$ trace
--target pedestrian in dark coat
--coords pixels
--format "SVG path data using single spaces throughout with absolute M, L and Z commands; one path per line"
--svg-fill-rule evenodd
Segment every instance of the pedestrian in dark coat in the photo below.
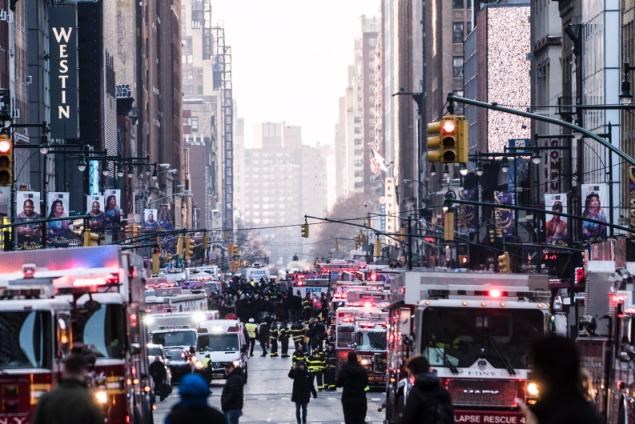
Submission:
M 242 414 L 243 402 L 243 391 L 244 381 L 243 372 L 240 367 L 236 367 L 230 362 L 225 366 L 226 378 L 226 382 L 221 395 L 221 407 L 227 421 L 227 424 L 239 424 L 239 418 Z
M 269 341 L 270 333 L 269 324 L 265 321 L 260 324 L 258 331 L 259 341 L 261 346 L 262 352 L 262 357 L 265 357 L 267 354 L 267 348 Z
M 165 419 L 164 424 L 188 424 L 197 423 L 220 424 L 225 424 L 226 421 L 224 415 L 216 409 L 208 405 L 207 400 L 210 393 L 208 384 L 200 374 L 187 374 L 181 381 L 179 387 L 180 400 L 172 409 L 169 414 Z
M 86 385 L 86 376 L 88 368 L 88 363 L 85 357 L 80 354 L 71 354 L 65 359 L 63 376 L 58 386 L 50 392 L 43 395 L 39 400 L 32 419 L 32 424 L 104 424 L 104 418 L 101 410 L 95 403 L 91 394 Z
M 533 367 L 533 375 L 536 379 L 540 388 L 540 395 L 536 403 L 531 408 L 519 401 L 528 423 L 553 424 L 599 424 L 603 422 L 592 403 L 585 398 L 581 382 L 581 371 L 579 355 L 573 340 L 559 336 L 550 336 L 537 340 L 530 349 L 530 356 Z
M 307 420 L 307 408 L 312 394 L 314 398 L 317 398 L 317 393 L 313 383 L 313 378 L 308 371 L 305 362 L 301 361 L 294 364 L 288 375 L 293 381 L 292 395 L 291 400 L 296 404 L 296 418 L 298 424 L 306 424 Z
M 364 424 L 367 411 L 367 404 L 366 393 L 369 389 L 368 384 L 368 375 L 366 369 L 359 364 L 356 352 L 349 352 L 346 363 L 342 367 L 337 377 L 336 385 L 343 388 L 341 400 L 346 424 Z
M 409 361 L 407 366 L 410 376 L 415 378 L 414 387 L 409 391 L 401 423 L 404 424 L 454 424 L 454 413 L 449 392 L 445 389 L 441 387 L 439 379 L 435 374 L 430 372 L 430 365 L 427 359 L 422 356 L 415 356 Z

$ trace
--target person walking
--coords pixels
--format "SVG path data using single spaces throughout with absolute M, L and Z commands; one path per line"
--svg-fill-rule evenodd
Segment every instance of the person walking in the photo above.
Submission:
M 167 373 L 165 365 L 162 361 L 160 356 L 156 355 L 153 361 L 150 365 L 148 370 L 154 384 L 154 392 L 159 395 L 160 401 L 163 401 L 165 397 L 164 394 L 163 386 L 166 382 L 167 378 Z
M 326 366 L 324 374 L 324 388 L 330 391 L 336 391 L 336 357 L 334 347 L 332 343 L 326 343 L 326 349 L 325 358 Z
M 439 378 L 435 374 L 430 372 L 430 365 L 427 359 L 422 356 L 415 356 L 408 362 L 407 367 L 410 377 L 414 379 L 414 385 L 408 394 L 401 424 L 454 424 L 454 413 L 449 392 L 445 389 L 441 387 Z
M 302 305 L 303 317 L 306 322 L 312 318 L 313 310 L 313 306 L 312 301 L 310 297 L 310 294 L 307 290 L 305 297 L 302 301 Z
M 210 392 L 208 384 L 200 374 L 189 374 L 184 376 L 179 385 L 179 389 L 180 401 L 174 405 L 170 412 L 166 417 L 164 423 L 167 424 L 190 424 L 195 423 L 226 424 L 225 416 L 215 408 L 208 405 L 208 399 Z
M 553 335 L 536 340 L 532 345 L 529 353 L 530 361 L 533 365 L 532 372 L 540 388 L 540 396 L 536 403 L 530 407 L 517 398 L 517 401 L 525 415 L 526 423 L 555 424 L 599 424 L 603 422 L 592 403 L 586 399 L 581 382 L 582 375 L 579 355 L 574 342 L 570 339 Z
M 32 424 L 104 424 L 104 417 L 102 411 L 95 403 L 86 383 L 86 379 L 89 365 L 85 357 L 79 354 L 71 354 L 65 359 L 62 378 L 58 386 L 50 392 L 44 394 L 39 400 L 32 420 Z
M 249 353 L 252 358 L 255 354 L 253 353 L 256 341 L 258 334 L 257 330 L 258 328 L 257 324 L 255 324 L 255 318 L 249 318 L 248 323 L 245 324 L 245 329 L 247 333 L 248 340 L 249 346 Z
M 262 357 L 266 357 L 268 353 L 267 348 L 269 341 L 269 325 L 267 321 L 263 321 L 260 325 L 258 329 L 258 334 L 261 347 L 262 351 Z
M 278 339 L 279 333 L 278 329 L 277 324 L 276 322 L 273 322 L 271 326 L 269 334 L 270 352 L 270 357 L 275 358 L 273 357 L 278 357 Z
M 325 356 L 320 347 L 316 346 L 308 358 L 308 368 L 309 372 L 315 379 L 318 391 L 322 391 L 324 388 L 323 380 L 324 372 L 326 366 L 325 361 Z
M 226 419 L 227 424 L 239 424 L 239 418 L 242 414 L 243 402 L 243 390 L 244 382 L 243 373 L 241 369 L 234 366 L 232 362 L 225 364 L 226 382 L 221 395 L 221 407 Z
M 296 419 L 298 424 L 307 424 L 307 408 L 312 394 L 314 398 L 317 398 L 317 393 L 313 383 L 313 379 L 306 367 L 305 362 L 299 361 L 293 365 L 287 376 L 293 380 L 292 396 L 291 399 L 295 404 L 296 408 Z
M 336 380 L 336 386 L 343 388 L 341 400 L 343 409 L 345 424 L 364 424 L 367 411 L 367 402 L 366 393 L 369 389 L 368 384 L 368 375 L 366 369 L 359 364 L 358 358 L 356 352 L 349 352 L 347 358 L 347 362 L 343 364 Z
M 289 342 L 289 330 L 286 322 L 282 322 L 282 323 L 279 329 L 279 337 L 281 348 L 281 358 L 288 358 L 289 356 L 288 352 Z

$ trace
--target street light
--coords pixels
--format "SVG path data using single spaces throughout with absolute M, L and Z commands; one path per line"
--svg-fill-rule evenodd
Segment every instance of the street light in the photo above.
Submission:
M 435 176 L 437 173 L 435 165 L 432 165 L 430 172 L 430 176 Z
M 541 163 L 541 159 L 540 155 L 536 152 L 534 152 L 534 153 L 531 157 L 531 162 L 536 165 L 538 165 Z
M 628 63 L 623 63 L 623 79 L 621 83 L 621 92 L 619 98 L 620 104 L 625 105 L 631 105 L 633 98 L 631 91 L 631 85 L 629 79 L 629 74 L 631 70 L 635 70 L 635 66 L 632 66 Z
M 484 172 L 484 171 L 480 165 L 480 163 L 477 167 L 475 172 L 478 177 L 479 177 L 483 176 Z
M 49 147 L 48 144 L 43 143 L 41 144 L 40 145 L 39 150 L 42 155 L 47 155 L 49 151 Z
M 127 177 L 129 178 L 133 178 L 134 177 L 134 173 L 132 165 L 129 165 L 127 173 Z
M 509 163 L 507 158 L 505 157 L 502 162 L 501 165 L 501 171 L 504 173 L 508 173 L 509 171 Z
M 461 164 L 461 166 L 459 172 L 461 176 L 466 176 L 469 172 L 469 171 L 465 164 Z
M 85 159 L 82 157 L 78 163 L 77 165 L 77 169 L 81 172 L 83 172 L 85 171 L 87 167 L 87 163 Z
M 155 165 L 152 175 L 152 179 L 155 180 L 159 179 L 158 178 L 158 175 L 157 168 Z
M 123 167 L 121 166 L 117 166 L 117 174 L 116 172 L 117 177 L 122 178 L 124 175 Z
M 110 171 L 107 165 L 108 164 L 106 164 L 103 169 L 102 171 L 102 175 L 106 177 L 110 176 Z

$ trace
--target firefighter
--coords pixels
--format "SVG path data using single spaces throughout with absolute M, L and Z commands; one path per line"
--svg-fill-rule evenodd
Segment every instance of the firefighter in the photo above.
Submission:
M 267 356 L 267 349 L 269 341 L 269 324 L 267 321 L 263 321 L 258 328 L 258 332 L 260 344 L 262 349 L 262 357 Z
M 270 350 L 270 357 L 278 357 L 278 340 L 279 332 L 278 327 L 276 321 L 272 322 L 271 327 L 269 332 Z
M 317 386 L 318 391 L 322 391 L 324 387 L 323 380 L 324 375 L 324 371 L 326 366 L 325 356 L 320 347 L 316 346 L 313 350 L 308 359 L 308 368 L 310 373 L 316 378 Z
M 304 347 L 301 343 L 298 348 L 295 351 L 292 356 L 292 365 L 294 365 L 299 362 L 306 362 L 306 355 L 304 351 Z
M 326 347 L 325 361 L 326 365 L 324 376 L 324 385 L 327 390 L 332 391 L 336 391 L 336 356 L 333 344 L 327 342 Z
M 281 357 L 284 358 L 288 358 L 289 356 L 288 352 L 289 342 L 289 330 L 287 327 L 287 323 L 283 321 L 279 329 L 279 338 L 281 346 Z
M 303 326 L 300 321 L 296 321 L 291 327 L 290 331 L 291 335 L 292 338 L 295 345 L 295 346 L 296 351 L 299 347 L 299 346 L 303 344 L 304 340 L 304 334 L 305 330 Z

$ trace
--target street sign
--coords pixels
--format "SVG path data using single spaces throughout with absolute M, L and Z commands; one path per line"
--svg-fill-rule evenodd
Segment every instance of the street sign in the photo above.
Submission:
M 525 150 L 525 148 L 529 147 L 532 139 L 524 138 L 518 138 L 516 139 L 508 139 L 508 147 L 516 153 L 526 154 L 530 155 L 531 154 L 529 150 Z

